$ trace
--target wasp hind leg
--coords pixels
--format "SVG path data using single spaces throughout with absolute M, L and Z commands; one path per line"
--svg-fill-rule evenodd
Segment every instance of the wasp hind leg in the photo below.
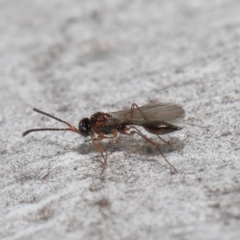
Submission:
M 177 169 L 167 160 L 162 151 L 158 145 L 158 144 L 153 141 L 152 140 L 148 138 L 135 127 L 133 126 L 126 128 L 119 133 L 130 136 L 131 135 L 136 134 L 143 138 L 144 139 L 152 145 L 156 147 L 159 152 L 167 163 L 174 171 L 176 173 L 177 173 Z
M 132 118 L 134 110 L 137 109 L 141 115 L 143 119 L 145 122 L 149 121 L 148 117 L 147 117 L 136 103 L 133 103 L 130 108 L 129 110 L 125 115 L 126 119 L 127 117 L 127 115 L 130 114 L 130 118 Z M 156 136 L 163 142 L 169 145 L 170 145 L 170 142 L 165 140 L 158 135 Z

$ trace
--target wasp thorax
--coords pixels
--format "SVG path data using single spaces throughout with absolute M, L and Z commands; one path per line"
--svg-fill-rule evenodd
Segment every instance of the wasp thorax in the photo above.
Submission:
M 89 125 L 90 120 L 88 119 L 90 118 L 82 118 L 84 119 L 80 120 L 79 125 L 79 134 L 80 134 L 85 137 L 89 136 L 91 131 L 91 129 Z

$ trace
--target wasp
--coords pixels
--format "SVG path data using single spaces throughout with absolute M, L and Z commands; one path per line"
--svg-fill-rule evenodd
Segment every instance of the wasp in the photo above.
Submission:
M 34 128 L 26 131 L 21 135 L 25 136 L 31 132 L 44 131 L 69 131 L 80 134 L 84 137 L 90 137 L 95 148 L 101 153 L 103 159 L 103 163 L 105 166 L 107 159 L 107 153 L 101 142 L 104 139 L 111 139 L 115 138 L 120 134 L 129 136 L 135 134 L 141 137 L 156 148 L 168 164 L 177 172 L 176 168 L 166 159 L 159 146 L 157 143 L 150 139 L 137 128 L 141 127 L 148 132 L 159 137 L 162 141 L 167 142 L 158 135 L 168 134 L 179 130 L 183 128 L 174 125 L 170 122 L 183 117 L 185 113 L 182 107 L 176 104 L 170 103 L 159 103 L 147 104 L 139 107 L 137 104 L 133 103 L 129 109 L 120 111 L 107 113 L 101 112 L 94 113 L 90 118 L 84 118 L 79 121 L 78 128 L 63 120 L 52 115 L 35 108 L 32 110 L 38 113 L 54 119 L 67 125 L 67 128 Z

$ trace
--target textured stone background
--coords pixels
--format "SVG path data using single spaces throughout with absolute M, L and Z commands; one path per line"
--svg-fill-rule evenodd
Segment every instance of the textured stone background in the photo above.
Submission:
M 239 125 L 240 113 L 240 0 L 197 0 L 159 1 L 89 0 L 50 1 L 44 0 L 0 0 L 0 126 L 0 239 L 7 239 L 240 239 L 240 129 Z M 179 170 L 174 175 L 161 156 L 142 139 L 122 137 L 103 144 L 109 149 L 108 168 L 101 178 L 100 157 L 89 142 L 76 134 L 68 133 L 36 133 L 22 138 L 22 132 L 31 127 L 63 125 L 33 112 L 31 108 L 36 107 L 77 125 L 80 119 L 97 111 L 114 111 L 129 107 L 133 101 L 141 105 L 152 101 L 175 102 L 183 106 L 186 112 L 186 118 L 179 123 L 184 129 L 163 138 L 172 142 L 171 147 L 159 142 L 166 157 Z M 147 135 L 157 141 L 156 137 Z

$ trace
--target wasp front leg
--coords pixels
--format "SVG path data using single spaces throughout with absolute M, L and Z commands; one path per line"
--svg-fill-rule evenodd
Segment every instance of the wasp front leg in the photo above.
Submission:
M 104 148 L 101 142 L 101 140 L 105 139 L 109 139 L 116 138 L 118 133 L 116 132 L 118 131 L 112 131 L 112 135 L 108 136 L 105 135 L 101 133 L 96 136 L 97 137 L 92 137 L 91 139 L 94 146 L 97 150 L 101 153 L 103 160 L 102 164 L 103 168 L 106 168 L 107 162 L 107 153 L 106 148 Z

